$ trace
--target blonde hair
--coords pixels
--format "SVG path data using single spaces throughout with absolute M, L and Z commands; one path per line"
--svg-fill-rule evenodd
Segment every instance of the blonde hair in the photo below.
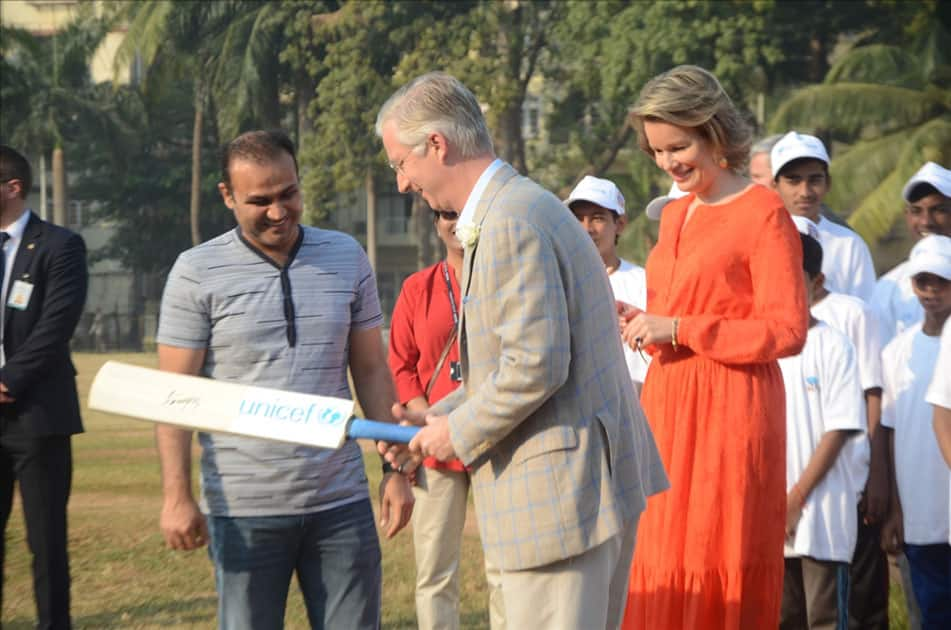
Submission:
M 744 171 L 750 156 L 749 152 L 752 140 L 752 130 L 713 74 L 700 67 L 691 65 L 680 65 L 653 78 L 644 86 L 630 115 L 630 121 L 637 131 L 639 148 L 653 158 L 653 154 L 644 132 L 644 121 L 660 121 L 697 131 L 704 140 L 708 142 L 715 154 L 726 159 L 728 168 L 737 173 Z
M 474 95 L 457 78 L 442 72 L 430 72 L 414 79 L 395 92 L 382 106 L 376 120 L 375 129 L 377 136 L 382 137 L 384 124 L 392 120 L 396 124 L 397 138 L 401 144 L 417 148 L 424 144 L 430 133 L 438 132 L 445 136 L 463 158 L 474 158 L 493 152 L 492 141 L 480 106 Z

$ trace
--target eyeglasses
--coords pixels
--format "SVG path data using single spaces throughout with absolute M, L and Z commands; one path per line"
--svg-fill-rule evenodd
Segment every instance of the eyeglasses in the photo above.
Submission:
M 387 165 L 395 172 L 400 174 L 404 174 L 403 165 L 408 157 L 412 152 L 412 148 L 406 155 L 395 164 L 391 162 L 387 162 Z
M 435 216 L 445 221 L 454 221 L 459 219 L 460 213 L 453 211 L 449 211 L 433 210 Z
M 410 150 L 396 163 L 391 162 L 387 162 L 387 164 L 394 172 L 405 175 L 403 168 L 405 162 L 408 158 L 418 147 L 427 145 L 423 142 L 410 148 Z

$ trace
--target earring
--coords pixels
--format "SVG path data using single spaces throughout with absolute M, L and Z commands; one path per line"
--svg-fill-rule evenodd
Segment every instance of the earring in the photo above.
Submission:
M 721 156 L 717 161 L 718 166 L 723 169 L 726 169 L 728 166 L 728 160 L 723 156 Z

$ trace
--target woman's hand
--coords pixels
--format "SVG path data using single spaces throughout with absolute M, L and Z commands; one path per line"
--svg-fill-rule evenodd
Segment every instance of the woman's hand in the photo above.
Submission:
M 672 338 L 674 318 L 640 312 L 624 326 L 622 333 L 622 339 L 634 350 L 653 344 L 671 343 Z
M 630 304 L 620 300 L 616 300 L 616 311 L 618 316 L 619 328 L 622 333 L 627 323 L 639 314 L 643 312 L 642 310 Z

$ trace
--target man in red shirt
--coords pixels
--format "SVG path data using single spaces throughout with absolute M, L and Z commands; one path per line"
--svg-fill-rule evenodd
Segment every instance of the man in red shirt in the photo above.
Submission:
M 410 410 L 424 412 L 433 404 L 457 388 L 461 381 L 457 332 L 461 309 L 459 283 L 463 259 L 463 246 L 454 234 L 459 213 L 452 211 L 434 211 L 434 226 L 447 251 L 446 259 L 407 277 L 392 313 L 388 361 L 394 378 L 400 403 Z M 459 625 L 459 560 L 469 485 L 469 477 L 463 464 L 457 458 L 444 463 L 428 456 L 417 471 L 415 493 L 416 501 L 412 519 L 416 566 L 416 604 L 418 627 L 423 630 L 438 628 L 458 629 Z

